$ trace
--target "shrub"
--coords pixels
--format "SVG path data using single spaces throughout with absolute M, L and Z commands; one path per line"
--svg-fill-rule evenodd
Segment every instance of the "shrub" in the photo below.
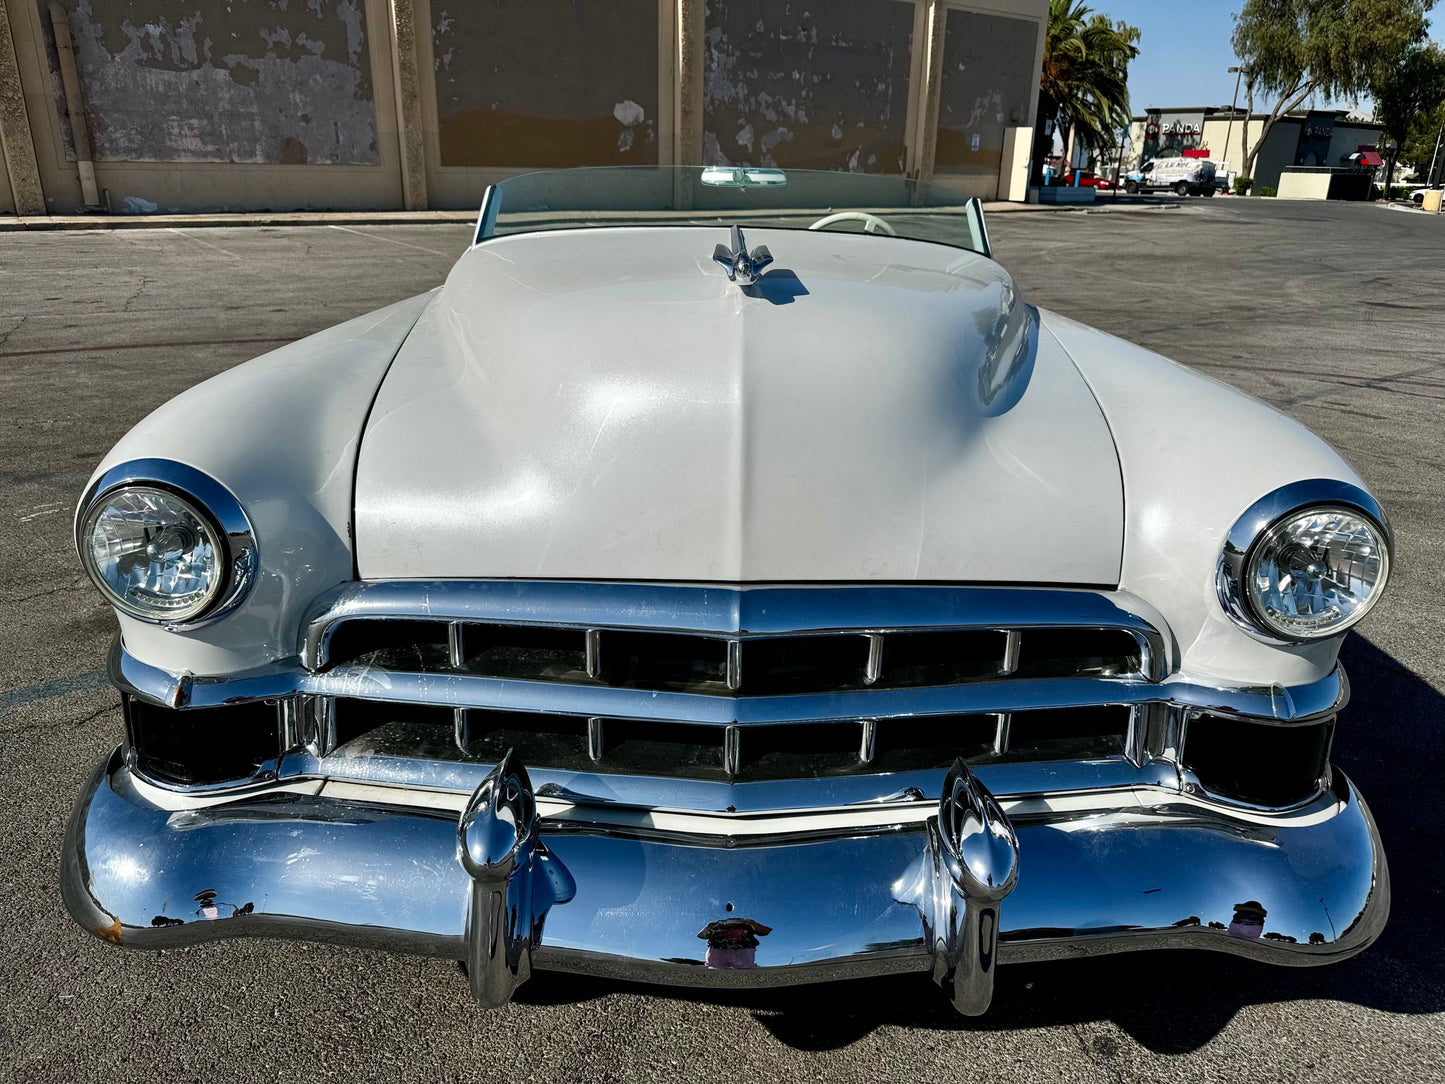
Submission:
M 1262 186 L 1259 191 L 1260 196 L 1265 197 L 1273 197 L 1277 195 L 1277 189 L 1273 186 Z
M 1233 181 L 1233 187 L 1236 195 L 1244 196 L 1248 194 L 1254 183 L 1252 178 L 1245 176 L 1236 176 Z

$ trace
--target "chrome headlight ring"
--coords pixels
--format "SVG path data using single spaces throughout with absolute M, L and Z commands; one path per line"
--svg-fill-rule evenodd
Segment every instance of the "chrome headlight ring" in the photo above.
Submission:
M 1338 480 L 1314 479 L 1284 485 L 1254 503 L 1239 517 L 1229 531 L 1218 562 L 1216 583 L 1219 600 L 1229 619 L 1251 636 L 1266 643 L 1291 645 L 1325 639 L 1346 632 L 1374 606 L 1387 584 L 1389 567 L 1393 559 L 1393 536 L 1383 509 L 1370 494 L 1356 486 Z M 1383 547 L 1381 580 L 1355 616 L 1316 635 L 1289 636 L 1273 628 L 1259 616 L 1249 596 L 1247 577 L 1258 546 L 1290 520 L 1314 512 L 1340 511 L 1361 517 L 1377 533 Z
M 226 487 L 199 470 L 171 460 L 143 459 L 125 462 L 107 470 L 88 487 L 79 504 L 75 521 L 75 543 L 83 569 L 113 606 L 137 620 L 170 628 L 196 628 L 219 618 L 232 611 L 242 601 L 256 579 L 259 563 L 254 530 L 240 502 Z M 129 487 L 153 490 L 173 497 L 182 508 L 198 517 L 217 541 L 217 558 L 224 572 L 218 588 L 200 611 L 181 617 L 149 614 L 127 604 L 102 577 L 88 551 L 88 530 L 100 502 L 121 493 Z

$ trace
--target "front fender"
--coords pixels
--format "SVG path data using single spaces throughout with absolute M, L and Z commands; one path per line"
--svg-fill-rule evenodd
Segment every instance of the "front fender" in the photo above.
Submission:
M 135 657 L 173 672 L 185 670 L 198 676 L 231 673 L 295 654 L 301 614 L 318 594 L 353 577 L 352 500 L 357 446 L 377 389 L 400 346 L 435 293 L 402 301 L 280 348 L 205 381 L 159 407 L 122 438 L 99 465 L 91 482 L 116 465 L 140 459 L 169 459 L 202 471 L 229 489 L 241 503 L 253 527 L 261 561 L 255 584 L 234 612 L 203 629 L 171 631 L 120 614 L 124 644 Z
M 1105 414 L 1118 451 L 1125 492 L 1124 546 L 1120 587 L 1151 602 L 1167 620 L 1181 651 L 1180 670 L 1191 679 L 1217 685 L 1305 685 L 1333 671 L 1342 636 L 1307 644 L 1279 645 L 1255 639 L 1232 623 L 1219 603 L 1216 585 L 1218 562 L 1226 536 L 1237 519 L 1260 498 L 1291 483 L 1326 478 L 1369 489 L 1347 462 L 1324 441 L 1292 419 L 1236 389 L 1137 346 L 1050 312 L 1043 323 L 1073 359 Z

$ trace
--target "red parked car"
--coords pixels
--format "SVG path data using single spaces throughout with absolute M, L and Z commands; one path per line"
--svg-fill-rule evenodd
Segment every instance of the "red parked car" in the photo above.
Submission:
M 1097 176 L 1092 170 L 1080 170 L 1078 183 L 1080 187 L 1091 187 L 1101 190 L 1111 190 L 1115 187 L 1113 181 L 1109 178 Z M 1068 186 L 1073 186 L 1074 182 L 1073 170 L 1065 171 L 1061 184 Z

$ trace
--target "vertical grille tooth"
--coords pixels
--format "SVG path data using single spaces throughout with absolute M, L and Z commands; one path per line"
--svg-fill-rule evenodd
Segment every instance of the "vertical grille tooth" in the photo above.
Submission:
M 451 622 L 448 627 L 448 652 L 450 666 L 455 669 L 464 668 L 466 659 L 464 639 L 465 633 L 465 625 L 461 622 Z
M 864 765 L 871 764 L 875 756 L 877 737 L 877 722 L 873 719 L 862 719 L 861 724 L 861 738 L 859 754 L 859 762 Z
M 466 708 L 453 708 L 453 720 L 454 742 L 459 752 L 465 755 L 469 752 L 468 713 Z
M 735 691 L 741 689 L 742 679 L 742 646 L 739 640 L 729 640 L 727 646 L 725 679 L 728 690 Z
M 584 653 L 585 663 L 585 671 L 590 678 L 599 679 L 602 674 L 601 647 L 601 630 L 595 629 L 587 629 L 585 635 Z
M 1001 667 L 1001 675 L 1012 675 L 1018 667 L 1022 635 L 1019 629 L 1009 629 L 1006 634 L 1004 654 Z
M 1008 752 L 1012 716 L 1008 713 L 1000 713 L 996 715 L 997 725 L 994 742 L 994 755 L 1001 756 Z
M 724 729 L 723 741 L 724 771 L 729 776 L 735 776 L 741 771 L 741 728 L 734 726 L 729 726 Z
M 878 633 L 870 633 L 868 637 L 868 654 L 866 664 L 864 680 L 865 684 L 870 685 L 876 684 L 881 675 L 883 658 L 884 636 Z

